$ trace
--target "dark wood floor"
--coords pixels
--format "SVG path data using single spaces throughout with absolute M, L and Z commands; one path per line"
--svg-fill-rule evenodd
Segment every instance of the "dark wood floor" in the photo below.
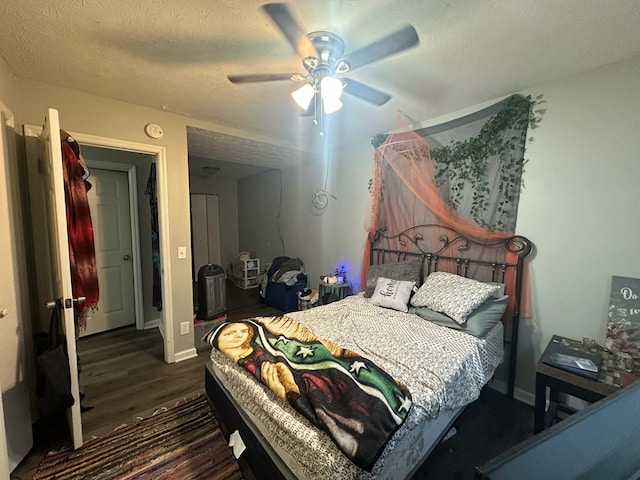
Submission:
M 175 405 L 178 401 L 204 392 L 204 366 L 208 358 L 208 349 L 200 349 L 197 357 L 174 364 L 166 364 L 163 359 L 163 342 L 158 330 L 138 331 L 131 327 L 121 329 L 80 339 L 77 344 L 82 368 L 80 379 L 85 395 L 83 407 L 93 407 L 82 414 L 84 441 L 104 434 L 123 424 L 129 423 L 137 417 L 148 416 L 158 407 Z M 468 407 L 456 423 L 457 434 L 439 445 L 417 475 L 415 479 L 473 479 L 475 466 L 484 463 L 499 453 L 532 435 L 533 427 L 533 408 L 485 387 L 479 400 Z M 11 480 L 24 480 L 32 478 L 41 460 L 48 451 L 72 445 L 64 417 L 38 421 L 34 426 L 34 448 L 11 475 Z M 239 319 L 254 315 L 272 315 L 282 313 L 257 301 L 257 289 L 242 290 L 227 281 L 227 314 L 229 319 Z
M 475 467 L 483 464 L 509 448 L 525 440 L 533 435 L 533 407 L 512 399 L 486 386 L 481 393 L 480 398 L 466 408 L 454 425 L 457 433 L 449 439 L 439 444 L 415 476 L 415 480 L 422 479 L 470 480 L 474 478 Z

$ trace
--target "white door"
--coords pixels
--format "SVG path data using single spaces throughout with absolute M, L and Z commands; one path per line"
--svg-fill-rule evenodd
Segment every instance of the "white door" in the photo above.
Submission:
M 14 242 L 11 233 L 14 229 L 14 222 L 11 218 L 9 176 L 8 164 L 10 156 L 6 134 L 4 112 L 0 111 L 0 251 L 4 252 L 2 266 L 0 270 L 0 362 L 1 366 L 0 371 L 0 425 L 0 478 L 8 478 L 8 474 L 26 455 L 33 445 L 29 393 L 25 376 L 26 359 L 23 324 L 29 319 L 19 319 L 16 287 L 16 256 L 10 253 L 14 250 Z
M 135 323 L 135 314 L 132 236 L 130 214 L 128 176 L 126 172 L 91 168 L 89 180 L 93 187 L 88 192 L 88 198 L 92 219 L 100 295 L 97 310 L 89 313 L 86 330 L 79 335 L 85 336 L 133 324 Z
M 219 211 L 219 195 L 206 195 L 206 210 L 207 226 L 208 230 L 207 234 L 208 238 L 208 243 L 207 247 L 209 255 L 209 263 L 212 264 L 221 265 L 220 236 Z
M 191 207 L 192 249 L 193 276 L 196 281 L 198 271 L 203 265 L 212 264 L 220 265 L 221 260 L 220 245 L 219 204 L 219 195 L 191 194 Z
M 48 109 L 41 136 L 43 178 L 45 195 L 45 201 L 51 260 L 52 285 L 54 300 L 62 303 L 61 314 L 66 339 L 70 370 L 72 394 L 75 400 L 74 404 L 67 412 L 74 448 L 78 448 L 83 444 L 77 360 L 76 339 L 69 253 L 64 190 L 64 183 L 58 111 L 54 109 Z

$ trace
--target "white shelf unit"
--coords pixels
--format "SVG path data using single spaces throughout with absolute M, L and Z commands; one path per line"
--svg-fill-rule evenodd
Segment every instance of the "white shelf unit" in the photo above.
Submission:
M 244 289 L 255 288 L 258 286 L 258 276 L 260 272 L 260 259 L 254 258 L 251 259 L 234 261 L 232 266 L 234 283 L 237 286 Z

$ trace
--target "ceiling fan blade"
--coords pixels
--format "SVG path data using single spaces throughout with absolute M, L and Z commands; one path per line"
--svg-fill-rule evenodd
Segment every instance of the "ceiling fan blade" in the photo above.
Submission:
M 230 75 L 227 77 L 231 83 L 246 83 L 265 82 L 274 81 L 291 80 L 294 74 L 286 73 L 276 73 L 272 74 L 267 73 L 263 74 L 250 74 Z
M 380 106 L 384 104 L 391 99 L 391 96 L 376 89 L 351 79 L 343 78 L 344 84 L 343 91 L 349 94 L 360 98 L 375 105 Z
M 317 52 L 310 39 L 306 37 L 306 33 L 290 12 L 286 4 L 282 3 L 268 3 L 261 7 L 278 27 L 301 58 L 317 56 Z
M 419 38 L 414 26 L 408 25 L 403 28 L 366 46 L 346 55 L 343 59 L 349 64 L 349 71 L 382 59 L 416 45 L 419 43 Z

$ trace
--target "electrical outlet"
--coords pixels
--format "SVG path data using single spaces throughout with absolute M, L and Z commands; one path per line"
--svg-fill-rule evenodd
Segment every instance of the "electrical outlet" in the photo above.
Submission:
M 190 323 L 188 322 L 181 322 L 180 325 L 180 335 L 188 335 L 190 330 Z

